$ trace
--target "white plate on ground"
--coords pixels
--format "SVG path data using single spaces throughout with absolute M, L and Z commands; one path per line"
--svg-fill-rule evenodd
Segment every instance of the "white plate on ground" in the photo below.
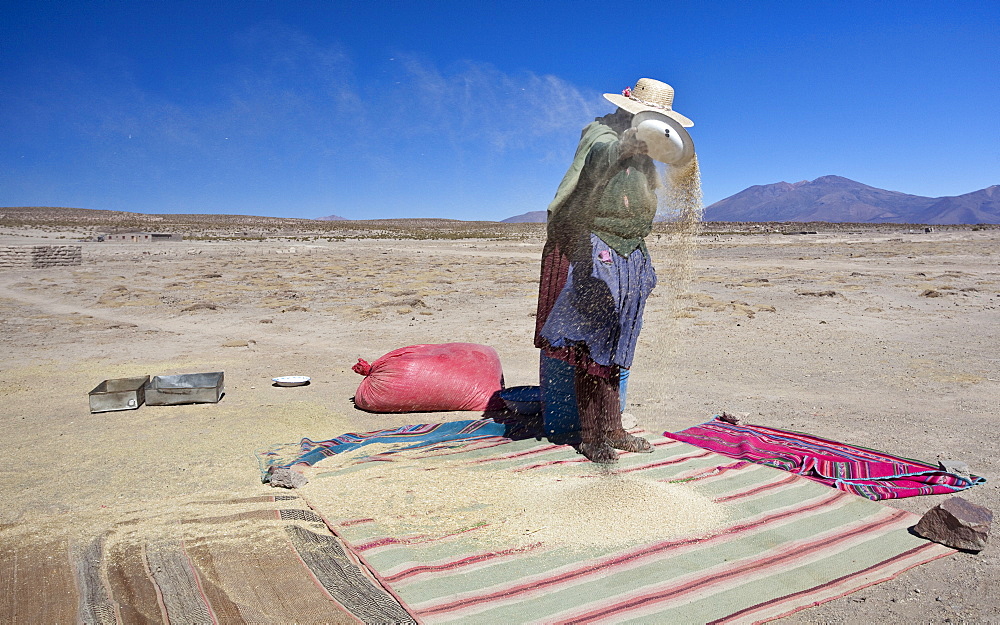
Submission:
M 310 378 L 306 376 L 279 376 L 271 379 L 277 386 L 301 386 L 309 383 Z

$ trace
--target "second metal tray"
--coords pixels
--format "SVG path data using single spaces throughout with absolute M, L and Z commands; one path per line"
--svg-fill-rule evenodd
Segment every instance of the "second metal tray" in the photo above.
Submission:
M 224 393 L 224 372 L 219 372 L 156 376 L 152 377 L 145 387 L 145 401 L 147 405 L 169 405 L 199 403 L 217 403 Z

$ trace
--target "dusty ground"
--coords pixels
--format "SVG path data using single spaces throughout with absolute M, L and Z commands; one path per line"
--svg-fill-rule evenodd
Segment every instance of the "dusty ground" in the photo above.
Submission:
M 66 535 L 83 538 L 117 521 L 130 520 L 152 532 L 201 498 L 264 495 L 253 451 L 274 444 L 464 415 L 372 415 L 355 410 L 349 400 L 361 379 L 350 365 L 408 344 L 465 341 L 489 344 L 500 352 L 508 385 L 537 384 L 537 353 L 530 345 L 541 240 L 537 238 L 521 242 L 472 240 L 182 243 L 139 245 L 86 243 L 82 267 L 0 270 L 0 422 L 8 471 L 0 486 L 0 543 Z M 925 460 L 960 459 L 990 481 L 962 495 L 1000 512 L 997 416 L 1000 400 L 1000 230 L 908 234 L 755 235 L 699 237 L 686 293 L 675 289 L 668 269 L 676 252 L 667 236 L 650 242 L 662 282 L 651 300 L 629 389 L 629 409 L 650 431 L 679 430 L 723 411 L 749 413 L 749 422 L 799 430 Z M 1000 549 L 996 540 L 980 554 L 959 554 L 919 567 L 898 578 L 792 616 L 786 622 L 1000 622 Z M 106 378 L 224 370 L 227 394 L 219 405 L 144 407 L 136 411 L 89 414 L 87 392 Z M 67 243 L 53 233 L 8 231 L 0 243 Z M 270 377 L 293 374 L 312 376 L 311 386 L 273 388 Z M 889 503 L 920 514 L 943 499 L 924 497 Z

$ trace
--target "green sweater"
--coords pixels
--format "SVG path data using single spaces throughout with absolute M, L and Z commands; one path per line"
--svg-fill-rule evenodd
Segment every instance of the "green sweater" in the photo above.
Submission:
M 626 256 L 638 247 L 648 256 L 643 238 L 652 231 L 652 221 L 656 213 L 657 199 L 653 189 L 657 173 L 648 156 L 636 155 L 619 162 L 619 142 L 599 144 L 591 150 L 590 163 L 596 165 L 595 161 L 601 160 L 600 166 L 587 167 L 584 171 L 600 178 L 610 177 L 594 208 L 592 219 L 591 231 L 596 234 L 620 255 Z
M 654 192 L 657 174 L 651 159 L 643 155 L 635 155 L 622 160 L 618 135 L 607 126 L 595 121 L 584 129 L 574 160 L 549 208 L 550 237 L 554 234 L 551 227 L 562 222 L 564 229 L 568 220 L 573 220 L 573 226 L 596 234 L 620 255 L 626 256 L 638 248 L 648 255 L 643 239 L 650 233 L 657 206 L 657 199 Z

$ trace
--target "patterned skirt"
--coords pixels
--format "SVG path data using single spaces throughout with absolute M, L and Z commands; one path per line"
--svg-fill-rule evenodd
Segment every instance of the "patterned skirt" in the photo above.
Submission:
M 646 300 L 656 284 L 656 275 L 650 259 L 638 248 L 625 257 L 618 254 L 596 235 L 591 234 L 591 258 L 590 267 L 573 264 L 557 246 L 543 257 L 536 327 L 536 346 L 546 349 L 548 355 L 587 368 L 590 373 L 608 377 L 615 367 L 631 368 Z

